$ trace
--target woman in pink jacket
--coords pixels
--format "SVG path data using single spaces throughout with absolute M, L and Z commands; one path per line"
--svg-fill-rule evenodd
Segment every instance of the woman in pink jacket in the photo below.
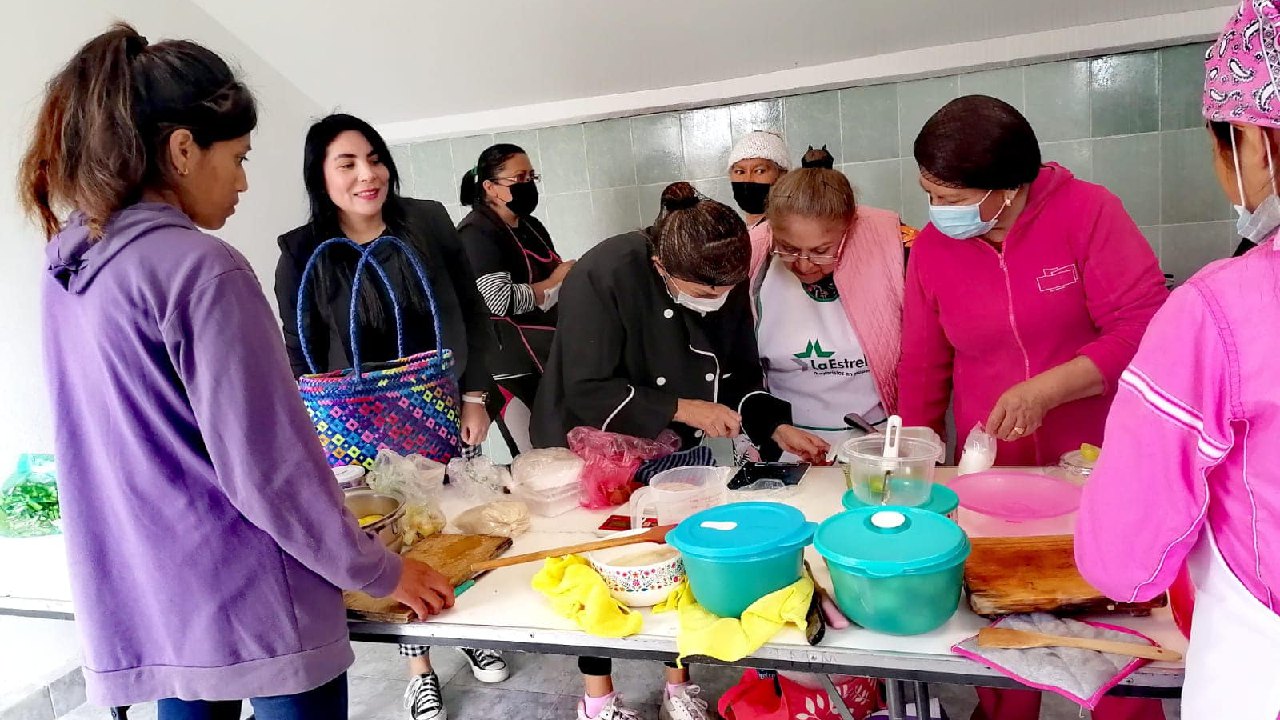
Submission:
M 904 283 L 904 241 L 915 233 L 902 225 L 896 213 L 857 205 L 851 184 L 842 173 L 829 169 L 807 168 L 789 172 L 777 181 L 768 197 L 767 220 L 752 230 L 751 292 L 756 318 L 758 345 L 770 393 L 791 403 L 793 424 L 819 436 L 832 447 L 850 434 L 843 417 L 856 412 L 874 426 L 883 423 L 898 407 L 897 363 L 900 356 L 902 299 Z M 829 447 L 822 447 L 819 459 L 825 458 Z
M 916 240 L 908 273 L 904 317 L 900 412 L 906 423 L 929 425 L 941 434 L 948 405 L 953 399 L 956 425 L 961 436 L 978 424 L 1001 440 L 997 460 L 1001 465 L 1050 465 L 1083 442 L 1098 443 L 1119 376 L 1132 357 L 1149 320 L 1168 294 L 1154 254 L 1116 196 L 1099 186 L 1078 179 L 1058 164 L 1043 164 L 1033 129 L 1016 109 L 998 99 L 977 95 L 952 100 L 927 122 L 914 144 L 921 185 L 930 198 L 930 222 Z
M 1259 246 L 1242 257 L 1212 264 L 1176 291 L 1154 320 L 1131 365 L 1124 373 L 1108 425 L 1103 454 L 1084 495 L 1075 551 L 1084 577 L 1115 599 L 1147 600 L 1165 591 L 1188 559 L 1196 595 L 1183 696 L 1182 717 L 1274 720 L 1280 712 L 1280 553 L 1280 383 L 1275 370 L 1280 351 L 1280 200 L 1276 192 L 1280 162 L 1280 105 L 1273 79 L 1280 77 L 1280 4 L 1275 0 L 1247 0 L 1208 54 L 1204 108 L 1215 147 L 1215 168 L 1225 192 L 1240 213 L 1239 233 Z
M 996 462 L 1003 465 L 1054 465 L 1062 454 L 1086 442 L 1098 444 L 1119 376 L 1133 356 L 1145 328 L 1167 295 L 1155 256 L 1117 198 L 1102 187 L 1079 180 L 1059 164 L 1042 165 L 1038 142 L 1027 120 L 1009 104 L 987 96 L 967 96 L 948 103 L 927 122 L 914 144 L 921 185 L 930 198 L 930 223 L 916 239 L 908 267 L 898 410 L 906 424 L 927 425 L 942 433 L 947 406 L 953 400 L 956 426 L 962 436 L 977 424 L 1000 439 Z M 1040 695 L 1029 691 L 998 691 L 981 689 L 975 719 L 1022 720 L 1038 716 Z M 1099 707 L 1094 718 L 1162 718 L 1159 702 L 1107 698 Z

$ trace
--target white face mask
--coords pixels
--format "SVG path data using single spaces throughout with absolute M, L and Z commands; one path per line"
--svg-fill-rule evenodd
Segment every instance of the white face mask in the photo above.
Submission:
M 718 311 L 723 307 L 727 300 L 729 293 L 728 291 L 717 297 L 709 298 L 700 298 L 687 294 L 674 284 L 671 277 L 663 271 L 662 275 L 667 292 L 674 301 L 681 306 L 704 315 Z
M 721 309 L 727 300 L 728 292 L 713 298 L 697 298 L 678 290 L 672 300 L 684 307 L 704 315 L 715 312 Z
M 1237 228 L 1239 236 L 1257 245 L 1270 237 L 1280 226 L 1280 194 L 1277 194 L 1274 165 L 1269 141 L 1266 145 L 1269 171 L 1271 175 L 1272 193 L 1263 200 L 1254 211 L 1250 211 L 1243 204 L 1233 206 L 1238 215 Z M 1241 202 L 1245 202 L 1245 197 L 1239 155 L 1235 137 L 1235 128 L 1230 131 L 1232 143 L 1234 166 L 1237 182 L 1237 188 Z

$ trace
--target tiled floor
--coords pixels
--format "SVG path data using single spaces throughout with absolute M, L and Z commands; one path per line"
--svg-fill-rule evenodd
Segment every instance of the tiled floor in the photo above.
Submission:
M 439 649 L 433 653 L 434 664 L 444 684 L 444 695 L 450 720 L 492 720 L 499 717 L 523 720 L 571 720 L 576 717 L 574 706 L 581 688 L 574 657 L 508 654 L 513 676 L 502 685 L 481 685 L 470 673 L 462 656 L 455 650 Z M 405 661 L 398 656 L 394 645 L 357 643 L 357 661 L 350 674 L 350 717 L 354 720 L 407 720 L 400 703 L 405 686 Z M 655 662 L 617 661 L 614 668 L 618 690 L 646 720 L 656 718 L 662 685 L 662 669 Z M 715 699 L 738 680 L 741 670 L 718 667 L 693 667 L 693 680 L 703 687 L 704 697 Z M 970 688 L 933 686 L 952 720 L 967 720 L 975 704 L 975 696 Z M 1040 720 L 1074 720 L 1082 716 L 1078 707 L 1060 698 L 1048 696 Z M 103 720 L 109 716 L 106 711 L 86 705 L 64 716 L 65 720 Z M 142 706 L 130 712 L 130 720 L 154 720 L 154 706 Z M 1166 704 L 1169 720 L 1177 720 L 1176 708 Z

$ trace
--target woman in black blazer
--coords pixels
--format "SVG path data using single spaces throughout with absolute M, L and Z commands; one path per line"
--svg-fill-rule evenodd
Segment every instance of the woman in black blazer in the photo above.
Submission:
M 360 298 L 352 298 L 353 271 L 360 255 L 350 248 L 336 246 L 318 260 L 303 328 L 298 327 L 297 306 L 302 273 L 316 248 L 330 238 L 345 237 L 364 245 L 383 235 L 396 236 L 410 245 L 424 265 L 438 305 L 444 346 L 452 350 L 462 398 L 461 434 L 464 445 L 479 446 L 490 427 L 490 404 L 501 404 L 485 361 L 493 344 L 487 309 L 476 288 L 475 278 L 448 213 L 439 202 L 400 197 L 398 169 L 383 139 L 369 124 L 349 115 L 333 114 L 315 123 L 308 132 L 304 152 L 304 179 L 311 206 L 309 222 L 279 237 L 281 255 L 277 267 L 275 288 L 289 357 L 296 375 L 345 369 L 352 365 L 349 311 L 353 302 L 358 305 L 362 362 L 390 361 L 400 357 L 389 298 L 378 282 L 365 282 Z M 398 251 L 386 246 L 376 251 L 401 303 L 406 356 L 436 348 L 431 312 L 409 262 Z M 405 703 L 414 720 L 442 720 L 445 714 L 438 679 L 433 671 L 426 646 L 401 646 L 401 654 L 409 658 L 413 676 Z M 509 671 L 500 654 L 491 651 L 463 649 L 475 675 L 482 682 L 501 682 Z M 318 367 L 309 369 L 302 350 L 303 336 Z
M 473 209 L 458 226 L 458 232 L 477 278 L 478 288 L 488 308 L 497 342 L 488 358 L 489 369 L 509 400 L 497 422 L 513 457 L 529 448 L 529 416 L 557 326 L 557 303 L 560 286 L 574 262 L 561 260 L 546 228 L 533 214 L 538 204 L 538 176 L 523 148 L 505 143 L 488 147 L 461 179 L 460 202 Z

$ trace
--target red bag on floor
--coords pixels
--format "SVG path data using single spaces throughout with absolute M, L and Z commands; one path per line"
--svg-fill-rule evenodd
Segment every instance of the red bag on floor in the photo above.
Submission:
M 773 672 L 749 669 L 745 671 L 740 682 L 723 694 L 718 704 L 719 715 L 726 720 L 839 720 L 841 716 L 835 709 L 826 691 L 820 688 L 811 688 Z M 833 685 L 855 720 L 863 720 L 879 706 L 878 685 L 874 679 L 849 676 L 832 676 Z
M 633 477 L 642 463 L 670 455 L 680 448 L 680 438 L 671 430 L 663 430 L 655 441 L 607 432 L 585 426 L 572 429 L 567 436 L 569 449 L 586 462 L 580 477 L 582 488 L 580 504 L 587 509 L 598 509 L 618 506 L 628 501 L 636 486 Z

